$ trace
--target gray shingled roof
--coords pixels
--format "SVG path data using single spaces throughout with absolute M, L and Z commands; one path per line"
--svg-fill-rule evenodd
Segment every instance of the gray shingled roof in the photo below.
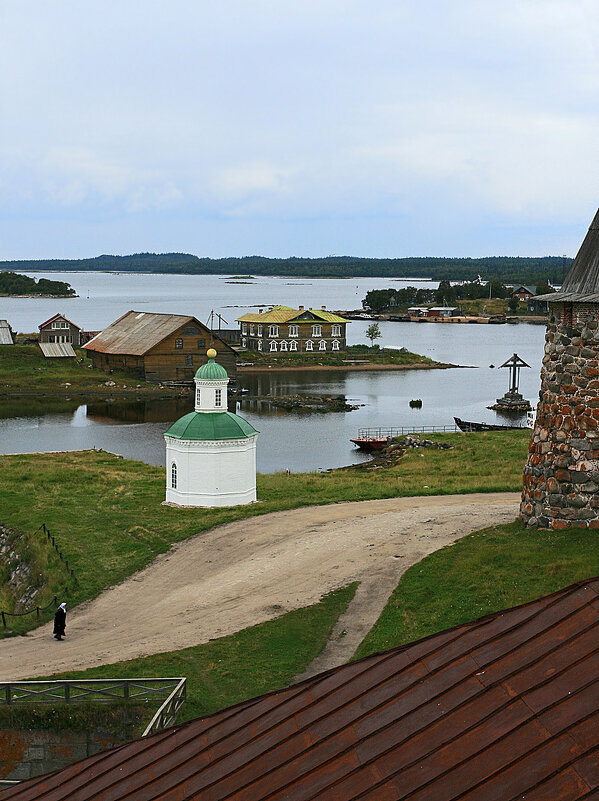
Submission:
M 599 210 L 598 210 L 559 292 L 545 295 L 537 296 L 536 300 L 543 300 L 551 302 L 599 302 Z
M 105 353 L 135 355 L 143 355 L 177 330 L 183 325 L 194 321 L 193 317 L 189 315 L 166 314 L 132 311 L 127 313 L 107 327 L 85 345 L 85 349 Z
M 13 339 L 10 327 L 6 320 L 0 320 L 0 344 L 5 345 L 13 345 Z
M 195 325 L 204 333 L 213 337 L 220 349 L 232 350 L 230 346 L 218 337 L 216 333 L 212 332 L 196 318 L 190 315 L 184 315 L 142 312 L 131 310 L 103 330 L 87 343 L 83 347 L 89 351 L 122 355 L 143 355 L 186 324 Z

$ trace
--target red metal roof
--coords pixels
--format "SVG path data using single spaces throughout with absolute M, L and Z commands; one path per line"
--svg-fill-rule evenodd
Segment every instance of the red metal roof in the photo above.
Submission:
M 113 749 L 4 792 L 0 797 L 27 801 L 113 801 L 182 801 L 190 798 L 205 801 L 307 801 L 394 800 L 427 801 L 558 801 L 599 798 L 599 577 L 572 586 L 534 602 L 447 630 L 419 641 L 350 663 L 289 687 Z

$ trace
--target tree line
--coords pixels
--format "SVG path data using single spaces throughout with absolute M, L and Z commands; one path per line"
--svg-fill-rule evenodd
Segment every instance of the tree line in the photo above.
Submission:
M 68 283 L 60 281 L 55 281 L 43 278 L 37 280 L 31 277 L 10 271 L 5 272 L 0 272 L 0 295 L 29 295 L 60 296 L 67 297 L 75 295 L 75 291 Z
M 200 274 L 223 274 L 299 276 L 314 277 L 380 277 L 401 278 L 406 277 L 472 281 L 480 275 L 487 280 L 495 278 L 500 281 L 532 284 L 542 280 L 560 284 L 572 260 L 560 256 L 526 257 L 445 258 L 437 257 L 413 257 L 390 259 L 343 256 L 330 256 L 318 258 L 269 258 L 260 256 L 234 257 L 212 259 L 181 253 L 140 253 L 126 256 L 104 255 L 92 258 L 69 260 L 54 259 L 19 261 L 0 261 L 0 270 L 53 271 L 102 271 Z
M 440 306 L 445 305 L 451 305 L 460 300 L 473 300 L 483 298 L 507 298 L 511 293 L 511 288 L 496 279 L 486 283 L 476 281 L 459 284 L 452 284 L 447 280 L 442 280 L 437 289 L 426 289 L 410 286 L 400 289 L 394 288 L 370 290 L 362 301 L 362 306 L 373 311 L 381 312 L 391 308 L 404 308 L 435 303 Z M 540 281 L 535 288 L 537 295 L 550 293 L 554 291 L 546 281 Z

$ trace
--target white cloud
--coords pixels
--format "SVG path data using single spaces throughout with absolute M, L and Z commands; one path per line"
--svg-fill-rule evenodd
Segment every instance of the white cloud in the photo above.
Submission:
M 596 199 L 599 68 L 599 4 L 594 0 L 455 0 L 383 0 L 374 4 L 361 0 L 311 0 L 194 2 L 187 0 L 48 2 L 26 0 L 0 5 L 0 94 L 7 112 L 0 134 L 0 165 L 3 196 L 25 217 L 60 219 L 62 209 L 90 222 L 108 210 L 114 217 L 171 211 L 192 217 L 261 220 L 266 233 L 269 223 L 320 218 L 336 236 L 339 218 L 370 219 L 376 215 L 395 215 L 414 230 L 444 208 L 474 227 L 480 218 L 554 223 L 575 221 Z M 153 215 L 147 229 L 150 237 L 158 223 Z M 223 243 L 232 241 L 223 227 Z

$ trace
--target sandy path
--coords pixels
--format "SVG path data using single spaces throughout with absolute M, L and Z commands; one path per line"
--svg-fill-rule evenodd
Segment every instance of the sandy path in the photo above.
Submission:
M 29 678 L 74 669 L 80 669 L 194 645 L 229 634 L 288 611 L 317 602 L 322 594 L 356 580 L 362 582 L 357 595 L 340 624 L 349 633 L 341 639 L 341 649 L 332 655 L 326 648 L 323 658 L 344 661 L 372 625 L 404 570 L 427 554 L 478 528 L 515 519 L 520 495 L 506 493 L 400 498 L 302 508 L 258 517 L 218 527 L 179 544 L 139 573 L 68 614 L 66 641 L 54 641 L 49 623 L 23 637 L 3 641 L 0 645 L 0 681 Z

